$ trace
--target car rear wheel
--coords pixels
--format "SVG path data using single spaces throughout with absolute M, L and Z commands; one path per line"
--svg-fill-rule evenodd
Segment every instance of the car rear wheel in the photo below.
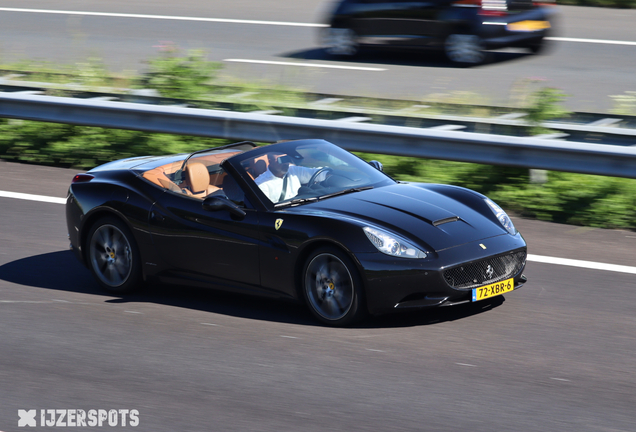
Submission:
M 327 28 L 323 34 L 323 45 L 328 54 L 336 56 L 353 56 L 357 54 L 359 50 L 359 46 L 356 33 L 352 30 L 347 28 Z
M 129 293 L 139 286 L 141 279 L 141 269 L 138 249 L 131 232 L 124 223 L 113 217 L 107 217 L 99 220 L 93 225 L 88 235 L 87 243 L 89 266 L 93 274 L 104 289 L 109 292 L 117 294 Z
M 447 57 L 455 64 L 463 66 L 468 66 L 477 65 L 483 63 L 486 57 L 483 42 L 479 36 L 467 34 L 450 34 L 445 41 L 445 52 Z
M 349 325 L 361 319 L 365 315 L 364 300 L 360 278 L 354 265 L 350 258 L 336 248 L 327 247 L 319 249 L 309 256 L 304 267 L 303 276 L 303 292 L 306 302 L 314 316 L 323 323 L 333 326 L 344 326 Z

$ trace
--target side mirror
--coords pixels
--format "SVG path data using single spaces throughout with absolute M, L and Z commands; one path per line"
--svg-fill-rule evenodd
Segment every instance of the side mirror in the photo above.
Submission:
M 378 170 L 382 172 L 383 170 L 383 164 L 380 162 L 376 160 L 373 160 L 368 162 L 369 164 Z
M 203 202 L 202 206 L 204 210 L 213 212 L 220 211 L 228 211 L 232 217 L 238 220 L 244 219 L 246 215 L 245 211 L 225 197 L 216 195 L 206 198 Z

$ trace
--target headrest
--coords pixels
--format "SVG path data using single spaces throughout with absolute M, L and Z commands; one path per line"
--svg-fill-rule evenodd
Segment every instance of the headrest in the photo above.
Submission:
M 208 171 L 205 165 L 199 162 L 189 163 L 186 169 L 186 181 L 190 188 L 191 192 L 195 193 L 200 193 L 206 191 L 210 183 L 210 179 Z

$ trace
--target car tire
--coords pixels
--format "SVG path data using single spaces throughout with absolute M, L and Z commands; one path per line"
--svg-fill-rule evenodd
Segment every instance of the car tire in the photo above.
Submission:
M 357 34 L 352 30 L 348 28 L 333 28 L 329 27 L 323 33 L 323 39 L 322 43 L 326 52 L 330 55 L 342 57 L 352 57 L 359 53 L 359 46 Z
M 324 247 L 316 250 L 307 259 L 304 266 L 302 276 L 302 288 L 305 301 L 313 315 L 320 321 L 325 324 L 336 327 L 347 326 L 359 321 L 366 315 L 366 311 L 362 284 L 357 269 L 351 259 L 339 249 L 332 247 Z
M 133 236 L 127 226 L 120 220 L 114 217 L 105 217 L 98 220 L 91 228 L 88 234 L 86 243 L 89 268 L 99 283 L 108 293 L 121 294 L 129 293 L 138 288 L 142 281 L 140 258 L 139 252 Z
M 543 39 L 535 43 L 529 45 L 528 48 L 533 54 L 539 54 L 545 51 L 547 43 Z
M 482 39 L 476 35 L 458 33 L 449 35 L 445 41 L 444 47 L 447 58 L 456 65 L 463 66 L 471 66 L 478 65 L 484 62 L 486 58 L 486 53 L 484 50 L 484 45 Z

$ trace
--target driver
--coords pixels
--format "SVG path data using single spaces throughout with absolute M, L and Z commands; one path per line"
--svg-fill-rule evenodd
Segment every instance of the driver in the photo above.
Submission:
M 315 172 L 321 168 L 313 168 L 291 165 L 287 159 L 283 154 L 273 153 L 267 154 L 269 164 L 267 170 L 255 179 L 255 182 L 263 192 L 271 201 L 275 203 L 295 197 L 303 183 L 307 183 Z

